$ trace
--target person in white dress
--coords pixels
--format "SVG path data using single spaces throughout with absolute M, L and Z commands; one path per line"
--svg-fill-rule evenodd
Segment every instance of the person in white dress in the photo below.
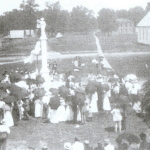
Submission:
M 116 104 L 115 108 L 111 111 L 111 112 L 113 116 L 113 120 L 115 123 L 115 132 L 117 133 L 119 127 L 119 129 L 120 133 L 122 128 L 121 123 L 122 119 L 121 110 L 120 110 L 118 105 Z
M 23 119 L 24 111 L 23 104 L 24 104 L 22 100 L 20 100 L 16 102 L 18 103 L 17 104 L 19 112 L 19 118 L 20 120 Z
M 97 113 L 98 111 L 97 100 L 98 102 L 98 95 L 96 91 L 94 94 L 92 94 L 90 105 L 91 106 L 91 110 L 93 113 Z
M 36 99 L 34 102 L 35 108 L 35 118 L 39 118 L 42 117 L 43 107 L 43 103 L 40 99 Z
M 115 150 L 115 147 L 111 144 L 109 139 L 105 139 L 104 142 L 104 150 Z
M 66 113 L 65 106 L 65 102 L 63 98 L 60 98 L 60 105 L 57 110 L 57 116 L 56 117 L 58 118 L 59 122 L 63 122 L 66 121 Z
M 66 115 L 66 121 L 72 121 L 73 119 L 73 111 L 71 106 L 71 102 L 67 102 L 66 105 L 66 113 L 65 111 Z
M 10 130 L 8 126 L 5 125 L 5 123 L 0 123 L 0 150 L 6 150 L 7 148 L 6 143 L 7 145 L 8 134 L 10 134 Z
M 77 137 L 76 136 L 75 141 L 72 145 L 72 150 L 84 150 L 84 144 L 82 142 L 81 143 Z
M 104 93 L 103 104 L 103 110 L 107 111 L 107 112 L 111 110 L 111 107 L 109 99 L 110 95 L 110 91 L 108 91 Z
M 50 101 L 51 95 L 51 93 L 50 92 L 46 92 L 45 95 L 45 97 L 44 95 L 42 99 L 43 105 L 43 110 L 42 117 L 44 118 L 48 118 L 49 109 L 49 105 L 48 105 Z
M 4 117 L 2 121 L 3 122 L 5 122 L 5 124 L 7 127 L 11 127 L 15 125 L 14 124 L 13 118 L 11 112 L 11 108 L 8 104 L 4 104 L 2 108 L 3 108 L 4 112 Z

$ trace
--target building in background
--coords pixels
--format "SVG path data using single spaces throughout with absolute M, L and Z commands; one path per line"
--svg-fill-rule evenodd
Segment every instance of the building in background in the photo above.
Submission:
M 139 43 L 146 44 L 150 45 L 150 12 L 148 12 L 144 18 L 137 24 L 136 28 L 137 38 L 137 42 Z
M 116 19 L 116 20 L 118 27 L 116 31 L 116 34 L 134 34 L 135 32 L 135 28 L 134 24 L 131 20 L 127 19 Z
M 10 30 L 10 31 L 9 35 L 5 36 L 4 39 L 22 39 L 26 37 L 27 36 L 34 36 L 34 30 Z

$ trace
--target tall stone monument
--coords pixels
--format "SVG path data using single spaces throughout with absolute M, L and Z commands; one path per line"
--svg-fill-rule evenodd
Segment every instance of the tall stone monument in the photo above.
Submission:
M 40 28 L 41 32 L 40 41 L 41 45 L 40 43 L 41 47 L 42 57 L 42 66 L 41 73 L 43 77 L 49 73 L 48 65 L 47 60 L 47 37 L 45 31 L 46 25 L 46 21 L 45 23 L 44 18 L 41 18 L 40 21 Z

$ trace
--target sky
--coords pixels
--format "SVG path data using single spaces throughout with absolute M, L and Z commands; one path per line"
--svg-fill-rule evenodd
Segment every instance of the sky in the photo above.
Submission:
M 144 10 L 148 2 L 150 2 L 150 0 L 35 0 L 35 2 L 39 4 L 39 9 L 41 10 L 45 8 L 45 2 L 55 3 L 55 2 L 59 1 L 63 9 L 70 11 L 72 10 L 72 8 L 78 5 L 79 5 L 89 8 L 87 9 L 92 9 L 96 15 L 99 10 L 103 8 L 110 8 L 116 10 L 125 9 L 127 10 L 136 6 L 140 6 L 144 8 Z M 1 15 L 5 12 L 10 11 L 14 9 L 19 9 L 19 7 L 22 2 L 22 0 L 0 0 L 0 15 Z

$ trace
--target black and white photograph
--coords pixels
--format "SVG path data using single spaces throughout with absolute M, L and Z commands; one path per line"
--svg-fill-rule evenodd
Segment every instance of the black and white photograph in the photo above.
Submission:
M 0 0 L 0 150 L 150 150 L 150 0 L 44 0 Z

